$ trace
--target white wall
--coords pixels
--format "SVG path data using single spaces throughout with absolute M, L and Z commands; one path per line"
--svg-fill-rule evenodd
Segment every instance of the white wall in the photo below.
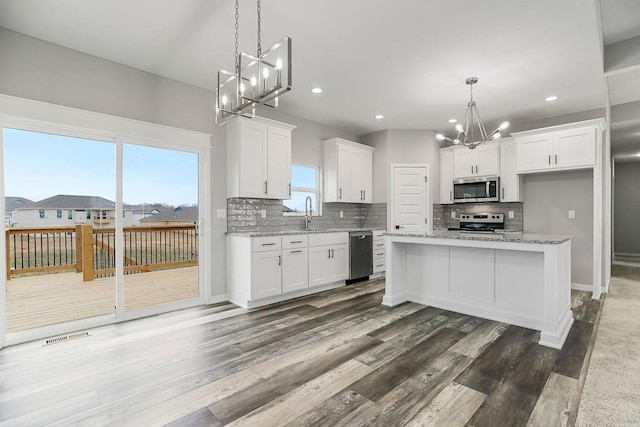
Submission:
M 618 162 L 615 166 L 614 199 L 614 210 L 615 214 L 613 227 L 614 229 L 614 253 L 619 254 L 636 254 L 640 256 L 640 226 L 638 226 L 638 219 L 640 216 L 640 162 L 628 162 L 622 163 Z
M 523 228 L 526 233 L 572 235 L 572 283 L 587 285 L 593 285 L 593 170 L 587 170 L 577 171 L 555 172 L 524 175 L 523 182 L 524 199 L 523 208 Z M 568 219 L 568 210 L 575 210 L 575 219 Z

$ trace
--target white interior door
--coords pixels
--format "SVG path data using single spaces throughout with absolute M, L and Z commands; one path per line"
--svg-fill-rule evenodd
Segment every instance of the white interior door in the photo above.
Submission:
M 426 166 L 393 166 L 392 208 L 392 231 L 419 233 L 425 233 L 428 228 L 428 219 L 427 198 L 428 194 L 427 177 L 427 170 Z

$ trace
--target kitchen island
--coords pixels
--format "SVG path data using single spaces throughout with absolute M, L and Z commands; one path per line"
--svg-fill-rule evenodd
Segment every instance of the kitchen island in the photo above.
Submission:
M 394 306 L 410 301 L 541 331 L 539 344 L 555 348 L 561 348 L 573 322 L 571 307 L 571 238 L 567 236 L 552 236 L 517 233 L 491 234 L 455 233 L 443 231 L 430 234 L 386 233 L 386 289 L 383 305 Z

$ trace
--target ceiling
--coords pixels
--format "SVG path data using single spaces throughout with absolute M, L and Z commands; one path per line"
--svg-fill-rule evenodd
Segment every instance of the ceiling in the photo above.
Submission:
M 359 135 L 385 129 L 433 129 L 446 132 L 452 128 L 447 119 L 462 119 L 470 92 L 463 81 L 470 76 L 480 77 L 473 93 L 488 129 L 502 121 L 525 122 L 605 107 L 609 88 L 603 77 L 603 61 L 600 47 L 599 16 L 596 4 L 601 2 L 605 43 L 611 44 L 640 34 L 639 16 L 637 0 L 492 0 L 473 10 L 471 0 L 426 1 L 422 0 L 266 0 L 262 2 L 262 40 L 265 48 L 287 34 L 293 40 L 293 90 L 280 99 L 280 111 Z M 1 0 L 0 5 L 0 26 L 60 45 L 213 91 L 218 69 L 234 69 L 234 2 L 230 0 Z M 240 50 L 255 52 L 256 34 L 255 1 L 240 0 Z M 316 85 L 325 91 L 318 96 L 310 92 Z M 548 95 L 558 95 L 557 102 L 544 102 Z M 373 117 L 378 114 L 385 115 L 381 121 Z

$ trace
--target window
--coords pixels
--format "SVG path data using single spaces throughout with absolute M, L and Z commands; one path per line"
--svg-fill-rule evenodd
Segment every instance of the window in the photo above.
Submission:
M 87 219 L 91 219 L 91 212 L 90 210 L 86 210 L 86 217 Z
M 39 217 L 40 219 L 44 219 L 45 217 L 45 210 L 43 209 L 39 209 Z
M 67 218 L 70 220 L 74 219 L 73 218 L 73 212 L 72 210 L 68 210 L 68 213 Z
M 62 210 L 60 209 L 59 208 L 56 212 L 56 217 L 59 219 L 63 218 L 62 217 Z
M 319 207 L 320 207 L 319 197 L 320 193 L 319 187 L 320 183 L 319 176 L 319 168 L 300 165 L 292 165 L 291 174 L 291 199 L 283 201 L 283 211 L 284 215 L 304 215 L 305 211 L 305 201 L 307 196 L 311 197 L 312 203 L 312 215 L 317 216 L 321 214 Z

